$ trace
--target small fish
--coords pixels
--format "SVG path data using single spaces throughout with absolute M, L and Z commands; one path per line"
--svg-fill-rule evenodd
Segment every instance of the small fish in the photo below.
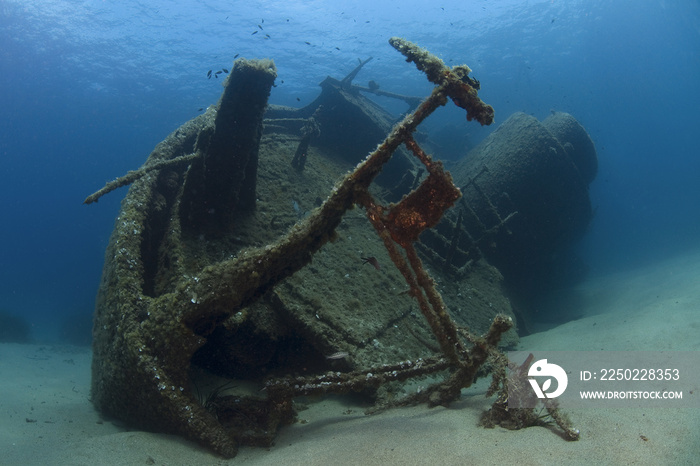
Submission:
M 204 110 L 203 106 L 202 108 L 199 108 L 198 111 L 200 112 Z
M 265 37 L 266 39 L 270 39 L 272 37 L 268 34 L 266 34 Z
M 311 45 L 311 43 L 307 41 L 305 41 L 306 46 L 307 45 Z
M 250 35 L 254 35 L 258 33 L 260 31 L 255 30 L 257 31 L 255 31 Z
M 347 358 L 350 354 L 346 352 L 337 352 L 325 357 L 328 360 L 337 360 Z
M 258 23 L 258 28 L 261 30 L 263 30 L 262 26 L 259 24 Z
M 371 257 L 361 257 L 362 261 L 363 261 L 363 265 L 368 263 L 372 265 L 376 270 L 380 270 L 380 265 L 378 261 L 374 256 L 369 256 Z
M 208 79 L 210 79 L 212 74 L 212 70 L 209 70 L 207 74 Z
M 222 71 L 220 70 L 218 71 L 217 72 L 216 70 L 215 75 L 218 75 L 222 73 Z
M 292 205 L 297 217 L 297 219 L 301 219 L 305 217 L 308 213 L 307 211 L 303 210 L 297 202 L 298 201 L 292 200 Z
M 240 55 L 238 52 L 237 54 L 235 54 L 234 58 L 233 56 L 234 59 L 238 57 Z
M 227 74 L 229 73 L 229 70 L 225 68 L 223 68 L 222 71 Z

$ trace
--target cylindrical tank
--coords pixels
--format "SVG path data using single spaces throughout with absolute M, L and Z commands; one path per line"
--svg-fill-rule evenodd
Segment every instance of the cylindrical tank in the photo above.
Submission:
M 528 281 L 532 277 L 556 270 L 563 251 L 584 232 L 593 215 L 587 189 L 597 170 L 597 158 L 594 144 L 583 127 L 570 114 L 557 112 L 541 122 L 531 116 L 521 113 L 513 114 L 494 132 L 456 164 L 451 170 L 455 184 L 462 190 L 463 195 L 449 220 L 439 226 L 437 236 L 425 235 L 424 243 L 435 251 L 451 266 L 459 268 L 476 255 L 485 255 L 511 282 Z M 443 238 L 442 245 L 435 239 L 439 237 Z

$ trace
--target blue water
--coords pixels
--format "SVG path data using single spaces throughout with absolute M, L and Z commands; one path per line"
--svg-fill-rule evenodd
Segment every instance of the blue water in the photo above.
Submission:
M 596 215 L 579 248 L 593 275 L 649 264 L 700 246 L 700 155 L 697 144 L 700 99 L 700 5 L 696 0 L 476 1 L 194 1 L 1 0 L 0 5 L 0 214 L 0 310 L 27 316 L 37 339 L 57 339 L 66 315 L 90 316 L 102 269 L 104 252 L 125 188 L 102 198 L 97 205 L 82 206 L 82 200 L 109 180 L 141 165 L 154 146 L 173 130 L 219 98 L 221 79 L 206 79 L 208 69 L 230 68 L 234 56 L 275 59 L 279 77 L 269 102 L 300 107 L 308 103 L 320 92 L 317 84 L 327 76 L 342 77 L 356 65 L 358 58 L 374 57 L 357 78 L 358 83 L 373 79 L 389 91 L 422 96 L 431 90 L 424 77 L 386 43 L 395 34 L 419 43 L 451 64 L 467 63 L 482 84 L 481 97 L 496 109 L 497 123 L 488 129 L 465 123 L 463 112 L 445 108 L 430 124 L 459 124 L 475 143 L 516 110 L 543 118 L 553 109 L 572 113 L 590 133 L 598 149 L 599 173 L 589 190 Z

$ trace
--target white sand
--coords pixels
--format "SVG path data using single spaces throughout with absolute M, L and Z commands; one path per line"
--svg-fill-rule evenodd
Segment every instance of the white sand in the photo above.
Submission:
M 548 428 L 531 428 L 513 432 L 499 428 L 488 430 L 477 426 L 479 414 L 491 404 L 483 396 L 483 384 L 466 391 L 464 397 L 449 409 L 421 407 L 398 409 L 374 416 L 362 416 L 363 408 L 341 398 L 329 398 L 300 413 L 300 418 L 309 421 L 283 429 L 272 449 L 243 448 L 235 459 L 226 461 L 178 437 L 134 431 L 102 421 L 89 402 L 90 352 L 82 349 L 34 345 L 1 344 L 0 349 L 0 464 L 70 464 L 74 465 L 117 464 L 217 465 L 222 464 L 403 464 L 607 464 L 698 464 L 700 460 L 700 411 L 696 409 L 631 409 L 567 410 L 582 438 L 577 442 L 566 442 Z M 589 281 L 561 299 L 562 310 L 576 305 L 580 319 L 522 339 L 522 350 L 700 350 L 700 254 L 689 254 L 653 267 Z

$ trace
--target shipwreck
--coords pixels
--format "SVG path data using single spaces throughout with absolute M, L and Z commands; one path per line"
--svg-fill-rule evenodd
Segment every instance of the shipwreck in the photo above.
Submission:
M 236 59 L 218 103 L 173 132 L 155 148 L 141 168 L 111 182 L 84 201 L 89 204 L 120 186 L 131 185 L 114 225 L 96 303 L 93 334 L 92 401 L 99 411 L 139 428 L 182 435 L 226 457 L 235 456 L 240 445 L 270 445 L 279 426 L 294 422 L 296 397 L 330 393 L 363 392 L 381 407 L 421 402 L 434 405 L 451 403 L 489 366 L 494 374 L 493 392 L 505 390 L 503 357 L 497 345 L 517 342 L 512 309 L 503 289 L 503 277 L 490 260 L 508 270 L 509 258 L 519 254 L 539 217 L 572 219 L 547 225 L 551 238 L 575 236 L 590 216 L 586 187 L 595 170 L 584 130 L 566 113 L 550 124 L 519 116 L 489 138 L 491 142 L 455 170 L 455 178 L 427 154 L 412 136 L 421 122 L 450 101 L 466 111 L 466 119 L 485 125 L 493 123 L 494 109 L 481 101 L 467 65 L 447 68 L 441 60 L 406 40 L 392 37 L 390 44 L 421 70 L 436 87 L 426 100 L 400 96 L 410 107 L 398 122 L 362 93 L 379 93 L 376 84 L 364 88 L 351 83 L 366 60 L 343 80 L 327 78 L 317 101 L 302 109 L 268 106 L 267 99 L 277 74 L 273 61 Z M 529 154 L 545 150 L 550 158 L 568 169 L 568 179 L 532 194 L 523 180 L 535 170 L 523 164 L 515 176 L 504 167 L 513 159 L 504 147 L 523 144 L 498 138 L 517 125 L 528 127 L 538 142 L 547 134 L 544 148 L 530 145 Z M 433 383 L 426 389 L 393 397 L 386 394 L 401 391 L 400 382 L 429 375 Z M 524 197 L 557 195 L 557 190 L 568 193 L 554 206 L 533 209 Z M 567 438 L 578 439 L 578 432 L 547 406 Z M 496 423 L 509 416 L 501 396 L 490 419 Z

